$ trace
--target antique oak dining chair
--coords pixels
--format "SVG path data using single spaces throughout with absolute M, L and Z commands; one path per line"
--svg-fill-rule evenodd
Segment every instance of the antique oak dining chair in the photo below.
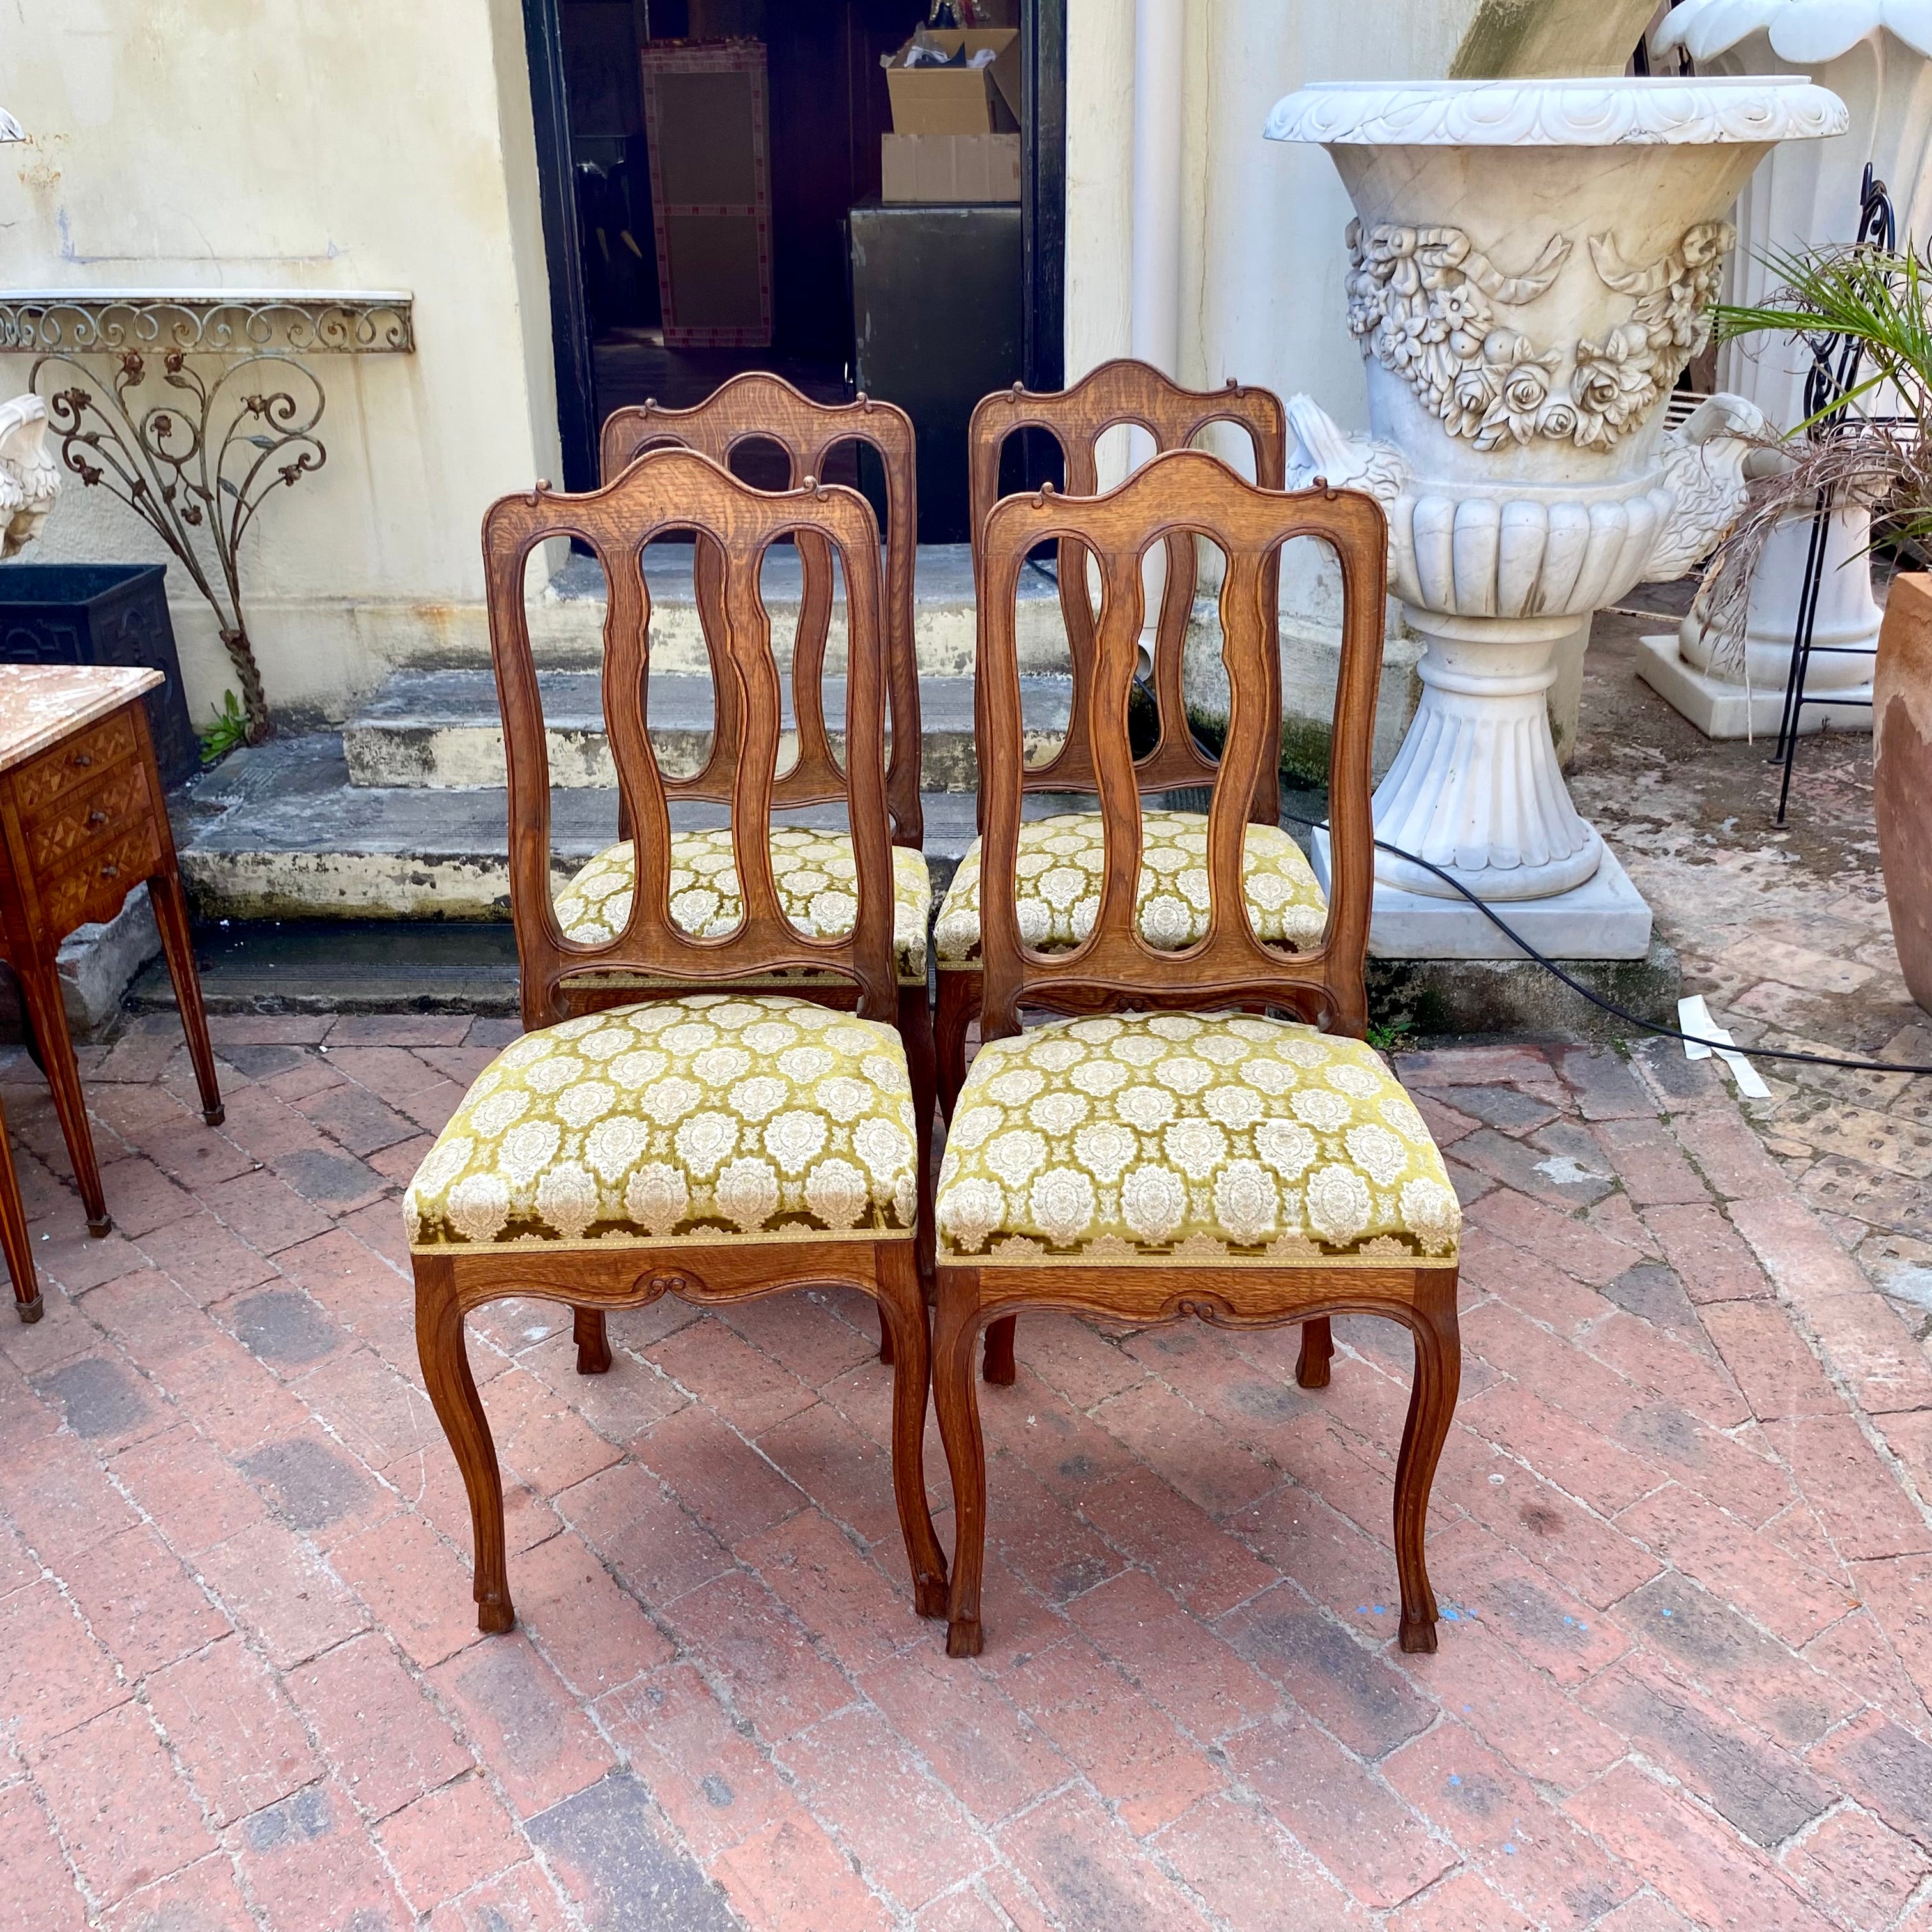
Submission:
M 1416 1372 L 1394 1490 L 1402 1648 L 1432 1650 L 1436 1612 L 1423 1552 L 1426 1501 L 1458 1389 L 1457 1202 L 1421 1116 L 1362 1036 L 1372 866 L 1370 754 L 1383 624 L 1386 530 L 1381 508 L 1366 494 L 1321 488 L 1289 495 L 1256 488 L 1206 453 L 1162 455 L 1102 497 L 1009 496 L 986 520 L 980 578 L 984 1040 L 957 1100 L 938 1189 L 938 1269 L 932 1376 L 957 1512 L 948 1647 L 956 1657 L 979 1652 L 986 1478 L 973 1357 L 980 1329 L 1023 1310 L 1054 1309 L 1141 1324 L 1190 1314 L 1228 1328 L 1303 1323 L 1300 1382 L 1326 1382 L 1332 1314 L 1365 1311 L 1404 1322 L 1414 1334 Z M 1185 946 L 1155 945 L 1140 929 L 1143 809 L 1126 721 L 1141 622 L 1142 556 L 1153 545 L 1190 532 L 1213 540 L 1226 560 L 1219 601 L 1231 717 L 1207 819 L 1204 920 Z M 1086 548 L 1102 574 L 1087 716 L 1103 848 L 1097 907 L 1085 935 L 1056 951 L 1028 943 L 1017 868 L 1024 836 L 1016 588 L 1028 554 L 1052 540 Z M 1320 943 L 1292 952 L 1258 932 L 1241 885 L 1244 824 L 1278 755 L 1270 667 L 1277 646 L 1268 564 L 1285 541 L 1306 535 L 1327 542 L 1340 560 L 1345 608 L 1330 778 L 1335 886 Z M 1022 1006 L 1064 1016 L 1022 1031 Z
M 794 533 L 824 544 L 840 563 L 854 638 L 877 634 L 883 593 L 876 524 L 862 496 L 840 487 L 760 494 L 702 455 L 676 448 L 651 452 L 592 495 L 534 492 L 498 501 L 483 526 L 488 597 L 508 769 L 512 894 L 526 1031 L 481 1074 L 421 1166 L 405 1198 L 425 1384 L 460 1463 L 473 1514 L 480 1628 L 510 1628 L 500 1476 L 464 1344 L 464 1315 L 493 1298 L 534 1294 L 574 1306 L 580 1370 L 609 1366 L 603 1312 L 675 1294 L 702 1306 L 798 1288 L 846 1285 L 874 1298 L 894 1342 L 893 1483 L 921 1614 L 942 1610 L 945 1573 L 922 1480 L 921 1448 L 929 1366 L 926 1304 L 914 1251 L 923 1188 L 910 1078 L 895 1018 L 892 861 L 886 820 L 883 655 L 855 648 L 848 676 L 846 762 L 837 790 L 849 812 L 850 878 L 826 884 L 815 920 L 788 905 L 771 856 L 781 723 L 780 676 L 758 580 L 769 546 Z M 573 937 L 553 896 L 548 757 L 524 603 L 525 561 L 536 544 L 573 538 L 596 553 L 609 587 L 604 705 L 616 776 L 638 851 L 635 890 L 598 938 Z M 734 744 L 724 787 L 734 916 L 716 919 L 716 883 L 681 884 L 664 780 L 647 731 L 644 696 L 650 613 L 644 548 L 668 530 L 694 532 L 717 587 L 706 620 L 716 674 L 733 689 Z M 576 1012 L 570 988 L 588 974 L 605 980 Z
M 833 462 L 856 446 L 871 449 L 880 466 L 886 511 L 882 643 L 890 740 L 886 790 L 892 850 L 897 1018 L 911 1070 L 922 1159 L 929 1160 L 936 1088 L 926 951 L 932 892 L 925 855 L 920 784 L 921 723 L 914 630 L 914 579 L 917 518 L 914 425 L 902 409 L 862 395 L 849 404 L 820 404 L 770 372 L 750 370 L 730 379 L 700 404 L 680 410 L 650 402 L 613 411 L 600 432 L 600 475 L 607 484 L 646 450 L 666 446 L 692 448 L 727 468 L 746 455 L 782 458 L 791 488 L 825 476 Z M 836 598 L 831 548 L 809 530 L 795 533 L 802 586 L 790 660 L 790 689 L 799 753 L 774 791 L 778 806 L 816 805 L 837 795 L 843 782 L 826 718 L 825 668 Z M 772 860 L 781 897 L 794 917 L 808 915 L 827 874 L 849 878 L 850 842 L 842 832 L 793 825 L 775 833 Z M 608 909 L 624 904 L 633 874 L 628 826 L 620 819 L 619 843 L 584 866 L 559 902 L 567 931 L 593 939 L 608 929 Z M 713 740 L 704 766 L 694 776 L 664 779 L 668 798 L 714 800 L 728 795 L 740 733 L 736 694 L 713 669 Z M 724 850 L 722 831 L 681 832 L 673 842 L 674 866 L 716 867 Z M 717 556 L 700 545 L 694 560 L 694 591 L 700 612 L 716 608 L 722 590 Z M 921 1228 L 922 1267 L 930 1274 L 929 1225 Z M 890 1330 L 882 1330 L 882 1355 L 890 1360 Z
M 970 488 L 976 578 L 984 520 L 997 499 L 1001 453 L 1014 434 L 1030 430 L 1049 434 L 1062 448 L 1069 496 L 1095 494 L 1102 438 L 1126 426 L 1144 430 L 1158 453 L 1185 448 L 1212 424 L 1226 423 L 1246 436 L 1258 484 L 1281 489 L 1287 460 L 1285 409 L 1271 391 L 1232 383 L 1214 392 L 1186 390 L 1145 362 L 1121 359 L 1102 365 L 1065 392 L 1036 394 L 1018 387 L 982 398 L 969 429 Z M 1171 537 L 1151 656 L 1157 736 L 1134 766 L 1140 795 L 1196 790 L 1212 782 L 1216 766 L 1190 730 L 1184 689 L 1184 652 L 1199 573 L 1193 537 L 1183 532 Z M 1048 944 L 1069 944 L 1092 913 L 1100 880 L 1100 816 L 1089 809 L 1028 820 L 1020 836 L 1020 890 L 1030 917 L 1046 920 Z M 980 845 L 976 841 L 958 866 L 935 924 L 939 1100 L 949 1116 L 963 1075 L 965 1040 L 980 1003 Z M 1322 890 L 1299 846 L 1279 826 L 1279 784 L 1272 766 L 1257 779 L 1243 862 L 1251 914 L 1265 938 L 1293 944 L 1318 939 L 1326 917 Z M 1072 676 L 1067 734 L 1051 759 L 1023 770 L 1027 793 L 1090 794 L 1096 788 L 1091 742 L 1095 622 L 1088 572 L 1076 547 L 1060 546 L 1057 578 Z M 1194 875 L 1203 860 L 1207 820 L 1196 811 L 1143 810 L 1142 833 L 1153 862 Z M 1165 898 L 1154 920 L 1142 920 L 1142 935 L 1156 944 L 1182 944 L 1200 935 L 1204 903 L 1180 909 Z M 1014 1378 L 1012 1323 L 1003 1320 L 988 1330 L 985 1373 L 997 1384 Z M 1265 700 L 1277 740 L 1280 701 L 1278 662 L 1270 658 Z M 1264 568 L 1264 593 L 1272 610 L 1279 561 L 1271 555 Z

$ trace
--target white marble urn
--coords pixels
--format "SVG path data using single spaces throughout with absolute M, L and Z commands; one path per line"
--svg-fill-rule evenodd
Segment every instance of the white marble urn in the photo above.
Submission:
M 1322 144 L 1340 172 L 1358 214 L 1348 229 L 1348 319 L 1366 367 L 1370 434 L 1349 435 L 1304 396 L 1288 406 L 1301 446 L 1292 482 L 1318 476 L 1372 489 L 1390 515 L 1391 586 L 1426 643 L 1419 712 L 1375 800 L 1378 836 L 1434 862 L 1486 900 L 1534 902 L 1583 888 L 1604 862 L 1603 842 L 1574 809 L 1558 766 L 1546 713 L 1556 642 L 1642 580 L 1675 578 L 1714 543 L 1743 502 L 1742 463 L 1762 418 L 1742 398 L 1717 397 L 1666 433 L 1664 404 L 1687 361 L 1702 346 L 1732 232 L 1725 218 L 1742 184 L 1773 143 L 1841 132 L 1846 111 L 1834 94 L 1798 80 L 1615 79 L 1314 85 L 1283 99 L 1268 121 L 1269 138 Z M 1381 854 L 1377 875 L 1384 885 L 1440 901 L 1454 889 L 1423 868 Z
M 0 403 L 0 560 L 11 559 L 38 536 L 62 487 L 60 473 L 46 443 L 47 413 L 44 401 L 37 395 L 26 394 Z

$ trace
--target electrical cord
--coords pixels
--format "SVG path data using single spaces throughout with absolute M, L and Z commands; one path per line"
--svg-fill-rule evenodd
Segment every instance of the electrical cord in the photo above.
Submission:
M 1694 1036 L 1631 1012 L 1587 987 L 1515 932 L 1493 909 L 1443 868 L 1379 838 L 1374 840 L 1376 848 L 1422 868 L 1442 880 L 1474 906 L 1528 957 L 1583 998 L 1622 1021 L 1652 1034 L 1723 1053 L 1737 1053 L 1751 1058 L 1768 1058 L 1842 1070 L 1932 1076 L 1932 1065 L 1846 1058 L 1760 1046 L 1746 1047 Z M 1328 830 L 1327 821 L 1308 819 L 1283 808 L 1281 815 L 1295 824 L 1312 830 Z
M 1491 907 L 1444 868 L 1379 838 L 1375 838 L 1375 848 L 1422 868 L 1443 881 L 1476 908 L 1528 958 L 1587 1001 L 1622 1022 L 1650 1034 L 1711 1051 L 1850 1071 L 1901 1073 L 1917 1077 L 1932 1077 L 1932 1065 L 1836 1057 L 1763 1046 L 1741 1047 L 1731 1042 L 1706 1039 L 1642 1018 L 1589 988 L 1522 938 Z M 1280 816 L 1308 830 L 1328 830 L 1328 821 L 1309 819 L 1283 808 Z M 1205 756 L 1216 756 L 1214 747 L 1204 742 L 1190 724 L 1190 735 Z M 1052 581 L 1058 580 L 1038 560 L 1029 556 L 1028 564 Z M 1142 679 L 1135 679 L 1136 686 L 1151 704 L 1154 695 Z

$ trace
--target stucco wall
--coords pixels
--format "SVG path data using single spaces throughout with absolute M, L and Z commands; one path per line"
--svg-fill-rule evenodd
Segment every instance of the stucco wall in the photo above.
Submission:
M 14 0 L 0 19 L 0 98 L 28 129 L 27 144 L 0 148 L 0 280 L 9 287 L 400 288 L 415 294 L 416 355 L 314 358 L 328 389 L 326 468 L 269 502 L 245 548 L 248 610 L 272 703 L 337 713 L 397 661 L 484 652 L 478 524 L 488 501 L 559 466 L 549 318 L 520 10 L 515 0 Z M 41 560 L 166 557 L 128 512 L 71 478 L 35 555 Z M 192 709 L 199 720 L 232 682 L 209 614 L 176 568 L 171 586 Z M 27 360 L 0 356 L 0 394 L 26 387 Z

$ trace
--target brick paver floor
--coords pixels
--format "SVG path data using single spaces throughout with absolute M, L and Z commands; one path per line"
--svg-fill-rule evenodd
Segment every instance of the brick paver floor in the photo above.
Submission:
M 1780 769 L 1768 762 L 1772 744 L 1710 744 L 1634 676 L 1636 636 L 1659 622 L 1606 613 L 1593 632 L 1581 736 L 1571 780 L 1580 806 L 1600 826 L 1655 912 L 1659 934 L 1680 956 L 1687 990 L 1706 992 L 1712 1012 L 1742 1044 L 1932 1066 L 1932 1022 L 1912 1003 L 1898 965 L 1875 838 L 1870 736 L 1838 731 L 1801 743 L 1785 827 L 1775 824 Z M 1756 1063 L 1772 1095 L 1745 1107 L 1767 1147 L 1920 1339 L 1932 1345 L 1932 1078 L 1816 1067 L 1762 1058 Z
M 1463 1398 L 1436 1491 L 1430 1559 L 1446 1610 L 1436 1656 L 1399 1654 L 1388 1519 L 1407 1350 L 1393 1327 L 1346 1322 L 1330 1389 L 1293 1386 L 1294 1333 L 1234 1337 L 1195 1325 L 1135 1334 L 1042 1317 L 1022 1324 L 1018 1385 L 988 1395 L 992 1499 L 986 1657 L 956 1664 L 912 1612 L 886 1479 L 887 1382 L 862 1304 L 794 1297 L 704 1317 L 674 1302 L 614 1319 L 614 1372 L 579 1381 L 560 1311 L 532 1301 L 488 1310 L 471 1347 L 509 1480 L 517 1633 L 479 1639 L 468 1593 L 469 1526 L 453 1464 L 419 1388 L 396 1193 L 503 1024 L 425 1018 L 220 1020 L 229 1122 L 199 1125 L 170 1022 L 140 1021 L 88 1067 L 117 1234 L 87 1239 L 42 1088 L 22 1061 L 3 1084 L 48 1294 L 41 1324 L 0 1324 L 0 1920 L 41 1932 L 727 1928 L 1932 1928 L 1932 1374 L 1910 1334 L 1713 1081 L 1678 1058 L 1498 1046 L 1408 1062 L 1468 1200 Z

